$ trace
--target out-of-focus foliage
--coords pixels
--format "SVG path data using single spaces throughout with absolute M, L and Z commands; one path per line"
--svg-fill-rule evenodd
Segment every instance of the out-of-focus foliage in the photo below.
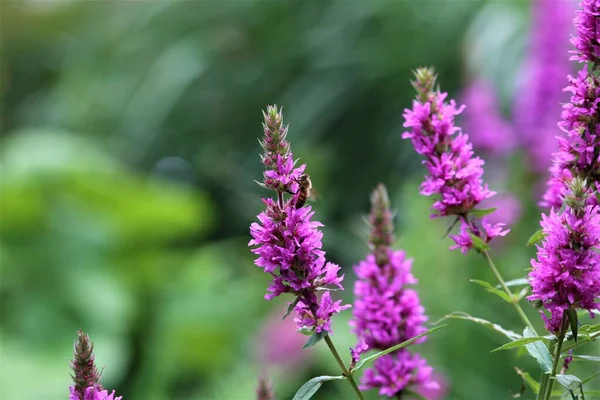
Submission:
M 417 196 L 421 162 L 400 138 L 403 108 L 411 102 L 410 71 L 420 65 L 435 65 L 444 89 L 455 95 L 475 54 L 509 98 L 513 73 L 522 52 L 527 20 L 526 3 L 483 3 L 472 1 L 273 2 L 263 1 L 185 2 L 14 1 L 1 3 L 1 239 L 1 345 L 0 397 L 10 399 L 53 399 L 66 397 L 74 331 L 84 329 L 93 339 L 104 384 L 130 399 L 252 399 L 258 376 L 267 372 L 280 399 L 288 399 L 303 382 L 316 375 L 337 375 L 336 364 L 323 346 L 298 352 L 304 338 L 287 323 L 277 324 L 286 302 L 262 300 L 268 278 L 255 266 L 248 248 L 248 226 L 261 208 L 260 196 L 266 194 L 253 181 L 262 177 L 256 138 L 262 134 L 260 110 L 272 102 L 283 106 L 294 154 L 305 162 L 321 197 L 315 205 L 318 219 L 324 222 L 324 246 L 331 260 L 344 266 L 346 277 L 345 301 L 352 301 L 352 265 L 366 254 L 366 226 L 360 217 L 368 211 L 368 192 L 381 180 L 389 186 L 397 216 L 398 243 L 412 258 L 422 300 L 432 321 L 458 309 L 521 330 L 511 308 L 465 278 L 494 280 L 479 257 L 447 252 L 448 240 L 440 241 L 446 226 L 442 221 L 428 219 L 430 200 Z M 522 386 L 513 366 L 537 370 L 534 363 L 511 352 L 486 353 L 506 341 L 484 328 L 455 320 L 421 347 L 429 361 L 449 383 L 449 399 L 503 398 Z M 522 277 L 533 250 L 523 245 L 536 228 L 540 213 L 531 202 L 509 238 L 494 251 L 507 278 Z M 521 154 L 511 155 L 511 189 L 525 201 L 532 202 L 530 178 L 523 173 Z M 347 324 L 351 312 L 346 312 L 334 322 L 334 340 L 345 356 L 354 341 Z M 315 398 L 349 398 L 352 394 L 343 382 L 327 382 Z M 585 371 L 586 364 L 575 361 L 573 371 Z M 267 348 L 280 345 L 284 356 Z

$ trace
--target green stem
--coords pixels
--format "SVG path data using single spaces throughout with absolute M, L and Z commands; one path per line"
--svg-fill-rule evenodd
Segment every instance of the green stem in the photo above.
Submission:
M 537 333 L 533 325 L 517 301 L 512 292 L 505 282 L 499 271 L 495 265 L 488 251 L 484 250 L 482 253 L 484 256 L 490 267 L 506 294 L 512 299 L 513 299 L 512 303 L 517 312 L 525 324 L 537 335 Z
M 543 372 L 540 381 L 540 385 L 538 394 L 536 398 L 536 400 L 543 400 L 547 387 L 549 379 L 549 375 L 544 373 Z
M 561 355 L 563 341 L 566 334 L 568 324 L 566 318 L 566 313 L 564 313 L 562 318 L 560 330 L 555 348 L 555 352 L 551 374 L 549 377 L 548 385 L 546 391 L 544 399 L 549 400 L 551 396 L 555 379 L 551 379 L 556 376 L 556 374 Z
M 344 376 L 346 376 L 356 395 L 360 400 L 365 400 L 352 375 L 346 367 L 338 352 L 329 335 L 325 335 L 324 339 L 333 355 L 336 360 L 341 368 Z
M 510 289 L 506 284 L 502 276 L 492 260 L 490 255 L 488 251 L 484 249 L 483 254 L 490 268 L 496 277 L 504 291 L 511 299 L 513 299 L 512 303 L 515 309 L 525 324 L 533 331 L 536 336 L 538 335 L 533 325 L 523 310 Z M 547 386 L 549 381 L 549 375 L 542 373 L 540 380 L 540 388 L 536 400 L 542 400 Z

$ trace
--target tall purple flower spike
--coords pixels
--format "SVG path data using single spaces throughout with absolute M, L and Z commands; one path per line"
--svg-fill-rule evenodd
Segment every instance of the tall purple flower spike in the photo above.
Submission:
M 261 144 L 265 152 L 261 157 L 265 170 L 261 186 L 276 191 L 276 198 L 263 198 L 266 209 L 257 216 L 259 221 L 251 224 L 250 231 L 252 238 L 249 243 L 253 251 L 258 257 L 254 262 L 273 278 L 264 299 L 270 300 L 284 293 L 290 293 L 297 298 L 296 310 L 298 328 L 318 332 L 331 332 L 330 320 L 332 315 L 350 307 L 332 299 L 328 289 L 343 289 L 342 283 L 343 275 L 339 275 L 340 266 L 326 261 L 322 245 L 321 222 L 311 220 L 314 215 L 311 206 L 305 205 L 296 209 L 296 203 L 299 190 L 298 182 L 305 169 L 305 165 L 295 166 L 289 143 L 286 139 L 288 126 L 283 124 L 283 113 L 274 106 L 269 106 L 264 114 L 264 137 Z M 316 291 L 325 291 L 319 300 Z
M 410 271 L 412 260 L 407 258 L 402 250 L 395 251 L 390 247 L 394 240 L 392 217 L 385 185 L 379 184 L 371 196 L 372 207 L 370 218 L 372 229 L 369 242 L 372 252 L 354 268 L 357 278 L 354 288 L 355 299 L 353 317 L 350 323 L 358 339 L 358 344 L 351 352 L 353 363 L 358 361 L 360 353 L 368 349 L 376 349 L 383 350 L 403 342 L 427 330 L 424 325 L 427 320 L 417 292 L 407 286 L 418 283 Z M 437 385 L 432 378 L 432 369 L 419 355 L 410 353 L 406 348 L 376 359 L 373 368 L 366 370 L 362 381 L 361 390 L 378 389 L 381 396 L 395 397 L 407 387 L 411 387 L 418 391 L 428 385 Z M 422 343 L 427 339 L 423 337 L 414 343 Z
M 531 301 L 538 301 L 550 313 L 550 317 L 542 313 L 548 331 L 556 333 L 560 330 L 564 312 L 570 309 L 587 309 L 593 318 L 592 310 L 600 310 L 600 304 L 595 301 L 600 295 L 600 206 L 587 204 L 589 193 L 583 180 L 576 178 L 570 184 L 564 199 L 566 208 L 558 214 L 553 208 L 548 215 L 542 215 L 541 225 L 545 236 L 537 252 L 537 258 L 531 261 L 532 269 L 528 276 L 532 287 L 532 294 L 527 299 Z
M 469 138 L 454 123 L 455 116 L 461 113 L 465 106 L 457 106 L 454 100 L 446 101 L 447 94 L 434 89 L 436 76 L 432 68 L 420 68 L 415 71 L 415 79 L 412 83 L 417 92 L 417 97 L 413 102 L 413 107 L 404 111 L 405 127 L 411 129 L 403 133 L 402 138 L 411 140 L 416 152 L 424 157 L 424 163 L 429 173 L 420 187 L 420 194 L 427 196 L 435 196 L 432 218 L 451 216 L 456 216 L 461 222 L 460 234 L 450 236 L 457 244 L 450 249 L 460 248 L 464 253 L 473 248 L 472 233 L 488 244 L 495 236 L 504 236 L 508 231 L 502 223 L 490 224 L 485 217 L 479 221 L 470 214 L 482 201 L 495 195 L 482 180 L 484 161 L 474 155 Z

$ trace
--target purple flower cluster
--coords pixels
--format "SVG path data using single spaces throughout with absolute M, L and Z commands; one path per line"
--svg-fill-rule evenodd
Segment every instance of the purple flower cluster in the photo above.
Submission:
M 565 198 L 566 208 L 560 215 L 553 208 L 548 216 L 542 215 L 541 225 L 545 234 L 542 244 L 538 246 L 537 259 L 530 261 L 533 268 L 528 277 L 532 287 L 532 295 L 527 298 L 531 301 L 541 301 L 543 305 L 550 313 L 550 317 L 542 314 L 548 330 L 555 333 L 560 330 L 564 312 L 569 309 L 585 309 L 591 312 L 600 309 L 600 304 L 595 302 L 595 298 L 600 297 L 600 254 L 598 250 L 600 246 L 600 208 L 595 205 L 587 205 L 587 193 L 583 184 L 578 184 L 579 180 L 574 180 Z
M 325 260 L 325 253 L 322 249 L 322 234 L 319 229 L 323 224 L 311 220 L 314 214 L 310 206 L 296 207 L 300 193 L 299 180 L 305 169 L 305 165 L 296 168 L 286 137 L 288 126 L 284 125 L 281 111 L 275 106 L 269 106 L 264 114 L 264 138 L 261 143 L 265 153 L 261 157 L 266 169 L 262 186 L 277 191 L 277 199 L 267 198 L 263 200 L 267 208 L 258 215 L 259 222 L 252 223 L 250 227 L 252 252 L 259 256 L 254 263 L 273 277 L 265 298 L 270 300 L 284 293 L 291 293 L 299 299 L 295 309 L 298 314 L 296 320 L 298 328 L 331 332 L 330 319 L 332 315 L 351 306 L 341 306 L 340 301 L 332 302 L 330 293 L 325 292 L 319 301 L 316 294 L 317 290 L 326 290 L 332 287 L 343 289 L 342 284 L 343 276 L 337 275 L 341 267 Z M 289 199 L 285 199 L 286 192 L 293 194 Z
M 571 41 L 576 50 L 571 53 L 575 54 L 570 59 L 582 62 L 596 62 L 600 56 L 600 1 L 596 0 L 581 0 L 581 10 L 576 11 L 576 16 L 574 21 L 577 32 Z
M 474 145 L 477 149 L 490 154 L 504 155 L 513 150 L 516 145 L 516 138 L 513 130 L 509 123 L 504 119 L 500 113 L 500 108 L 496 94 L 492 86 L 487 82 L 481 79 L 472 82 L 462 93 L 461 98 L 464 103 L 471 105 L 464 112 L 464 124 Z
M 404 116 L 405 120 L 404 127 L 411 128 L 401 136 L 405 139 L 411 139 L 416 152 L 425 157 L 424 163 L 428 170 L 429 174 L 420 188 L 420 193 L 426 196 L 436 195 L 437 197 L 432 207 L 434 211 L 432 218 L 455 215 L 460 218 L 463 225 L 471 228 L 453 238 L 462 249 L 470 234 L 482 234 L 481 239 L 488 243 L 493 237 L 505 235 L 509 230 L 503 230 L 503 224 L 491 225 L 483 219 L 481 228 L 477 228 L 477 222 L 472 218 L 468 220 L 468 215 L 480 202 L 493 196 L 495 192 L 490 191 L 482 179 L 484 161 L 474 155 L 469 138 L 454 123 L 455 116 L 461 113 L 465 106 L 458 107 L 454 101 L 446 102 L 447 93 L 433 90 L 436 78 L 432 69 L 420 68 L 415 72 L 416 80 L 412 83 L 418 94 L 417 99 L 413 101 L 413 109 L 405 109 Z
M 388 247 L 393 241 L 393 227 L 387 194 L 384 186 L 380 184 L 373 193 L 370 219 L 372 230 L 370 242 L 373 252 L 369 255 L 354 268 L 357 278 L 354 288 L 355 299 L 354 308 L 354 317 L 350 324 L 357 335 L 359 342 L 356 348 L 351 350 L 353 364 L 357 362 L 359 354 L 367 349 L 386 349 L 410 339 L 427 330 L 423 325 L 427 320 L 416 290 L 405 287 L 418 282 L 410 272 L 412 260 L 406 258 L 404 251 L 395 251 Z M 432 370 L 423 359 L 405 349 L 401 349 L 377 359 L 373 368 L 366 371 L 363 377 L 361 389 L 379 389 L 379 395 L 393 397 L 409 386 L 418 387 L 437 384 L 431 378 Z M 415 342 L 420 343 L 426 341 L 424 337 Z
M 107 390 L 102 390 L 94 386 L 95 387 L 90 387 L 86 388 L 83 398 L 81 398 L 77 392 L 74 387 L 70 387 L 70 393 L 69 400 L 121 400 L 122 396 L 115 397 L 115 391 L 109 394 Z
M 362 380 L 361 389 L 379 388 L 379 395 L 392 398 L 397 396 L 403 390 L 408 387 L 413 387 L 418 393 L 429 392 L 435 392 L 439 390 L 439 384 L 432 376 L 433 368 L 429 366 L 425 360 L 417 354 L 414 354 L 404 349 L 398 351 L 379 358 L 374 362 L 374 367 L 365 371 Z
M 550 164 L 552 154 L 556 148 L 555 137 L 561 132 L 556 126 L 555 116 L 560 112 L 560 105 L 566 102 L 568 98 L 562 90 L 565 77 L 571 72 L 570 64 L 565 55 L 569 46 L 569 33 L 572 29 L 571 16 L 574 8 L 572 3 L 568 1 L 559 1 L 542 0 L 532 2 L 532 26 L 530 39 L 523 72 L 520 78 L 522 82 L 518 90 L 519 95 L 516 99 L 514 111 L 515 125 L 523 144 L 529 155 L 531 166 L 537 173 L 545 172 Z

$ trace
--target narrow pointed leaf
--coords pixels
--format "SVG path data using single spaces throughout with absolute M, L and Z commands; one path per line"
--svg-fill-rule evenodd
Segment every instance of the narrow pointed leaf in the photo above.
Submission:
M 547 348 L 544 344 L 539 341 L 535 341 L 535 342 L 525 345 L 527 350 L 529 354 L 537 360 L 542 370 L 545 374 L 550 373 L 552 368 L 552 357 Z M 528 327 L 525 329 L 523 334 L 524 338 L 532 338 L 536 337 L 535 333 Z
M 583 325 L 583 326 L 579 328 L 579 333 L 591 334 L 593 333 L 600 332 L 600 324 L 596 324 L 594 325 Z
M 545 340 L 545 337 L 540 337 L 534 336 L 536 337 L 531 337 L 519 339 L 505 344 L 491 351 L 492 352 L 494 352 L 502 350 L 506 350 L 520 347 L 543 340 Z
M 460 217 L 457 217 L 449 227 L 444 234 L 441 239 L 444 239 L 452 230 L 460 220 Z
M 343 376 L 320 376 L 311 379 L 304 384 L 297 392 L 294 396 L 292 400 L 307 400 L 311 398 L 319 389 L 324 382 L 334 380 L 347 379 Z
M 536 244 L 540 242 L 546 235 L 542 229 L 541 229 L 537 231 L 528 239 L 527 246 L 535 245 Z
M 567 354 L 563 354 L 562 357 L 571 357 L 583 360 L 596 362 L 600 362 L 600 356 L 582 355 L 577 355 L 573 354 L 571 355 Z
M 509 287 L 518 286 L 529 285 L 529 280 L 528 282 L 527 278 L 518 278 L 520 279 L 516 279 L 505 282 L 505 285 Z M 503 287 L 499 284 L 494 286 L 494 287 L 499 289 Z
M 318 332 L 320 333 L 315 332 L 308 340 L 303 347 L 303 348 L 307 348 L 313 346 L 323 339 L 327 334 L 327 332 L 323 330 L 324 331 Z
M 469 215 L 472 215 L 480 218 L 490 214 L 497 210 L 497 208 L 489 208 L 485 209 L 474 209 L 470 211 L 469 210 Z
M 469 282 L 477 284 L 483 287 L 489 292 L 494 294 L 498 296 L 507 302 L 512 304 L 514 302 L 513 301 L 509 295 L 502 291 L 493 287 L 490 283 L 480 280 L 473 279 L 469 279 Z
M 290 303 L 285 314 L 282 318 L 283 321 L 287 316 L 291 315 L 290 314 L 298 303 L 300 301 L 301 297 L 299 296 L 291 303 Z
M 600 376 L 600 371 L 596 373 L 595 373 L 582 381 L 582 384 L 585 384 L 589 382 L 593 379 L 599 376 Z
M 385 355 L 407 346 L 414 342 L 420 338 L 430 334 L 446 326 L 447 325 L 442 325 L 431 329 L 414 337 L 399 344 L 377 353 L 361 360 L 353 369 L 353 371 L 358 371 L 367 364 L 373 362 L 377 359 Z
M 568 309 L 566 312 L 569 322 L 575 343 L 577 343 L 578 327 L 578 317 L 577 312 L 573 309 Z
M 462 312 L 454 312 L 447 315 L 442 318 L 435 323 L 436 324 L 440 323 L 447 319 L 458 319 L 467 320 L 476 323 L 501 334 L 507 337 L 508 339 L 513 340 L 521 339 L 523 337 L 517 333 L 513 331 L 508 330 L 497 324 L 491 322 L 482 318 L 474 317 L 466 313 Z

